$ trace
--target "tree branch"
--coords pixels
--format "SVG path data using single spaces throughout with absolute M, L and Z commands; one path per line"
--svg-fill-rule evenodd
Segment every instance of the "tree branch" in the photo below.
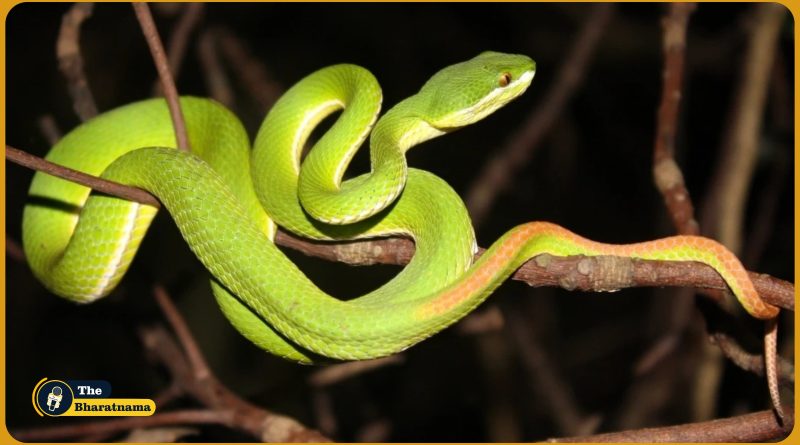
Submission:
M 7 145 L 5 154 L 6 159 L 18 164 L 34 170 L 41 171 L 66 180 L 89 187 L 100 192 L 160 208 L 160 203 L 155 196 L 141 189 L 127 186 L 110 181 L 50 162 L 44 159 Z
M 706 197 L 701 220 L 704 226 L 704 231 L 720 241 L 738 255 L 741 249 L 745 207 L 756 162 L 769 82 L 782 22 L 786 17 L 786 10 L 782 5 L 765 3 L 752 6 L 753 23 L 745 56 L 741 63 L 742 71 L 734 103 L 730 110 L 729 125 L 712 179 L 710 189 Z
M 36 428 L 13 431 L 12 436 L 23 442 L 35 442 L 54 441 L 80 437 L 97 434 L 112 434 L 130 430 L 136 428 L 145 428 L 181 424 L 218 424 L 232 427 L 232 413 L 226 413 L 215 410 L 193 409 L 159 413 L 146 417 L 132 417 L 81 423 L 77 424 L 43 428 Z
M 179 149 L 187 152 L 191 151 L 184 116 L 180 107 L 179 96 L 170 70 L 161 39 L 158 33 L 148 5 L 143 2 L 136 2 L 132 4 L 155 63 L 161 83 L 162 89 L 166 98 L 175 131 L 177 145 Z
M 692 262 L 656 261 L 604 256 L 596 257 L 571 257 L 563 258 L 542 255 L 525 263 L 510 278 L 534 286 L 558 286 L 569 290 L 610 291 L 630 287 L 664 286 L 695 287 L 723 290 L 727 288 L 725 282 L 711 267 Z M 413 255 L 414 245 L 410 240 L 399 238 L 331 243 L 304 240 L 280 231 L 276 237 L 276 243 L 302 252 L 308 255 L 354 265 L 383 264 L 403 265 L 408 263 Z M 110 194 L 150 205 L 158 200 L 145 191 L 115 183 L 59 166 L 6 145 L 6 158 L 21 165 L 48 173 Z M 748 273 L 761 297 L 768 303 L 789 310 L 794 310 L 794 284 L 764 274 Z M 478 256 L 486 249 L 480 249 Z
M 83 61 L 80 51 L 80 29 L 83 22 L 92 15 L 94 3 L 75 3 L 63 16 L 56 45 L 56 54 L 59 64 L 59 68 L 67 81 L 69 92 L 73 100 L 74 110 L 83 122 L 97 115 L 98 111 L 83 68 Z
M 794 417 L 794 410 L 790 407 L 784 407 L 788 421 L 785 429 L 777 423 L 774 415 L 771 410 L 757 412 L 735 417 L 719 419 L 710 421 L 655 428 L 649 428 L 588 436 L 549 439 L 548 442 L 660 442 L 755 442 L 778 441 L 786 437 L 793 427 Z
M 663 48 L 665 64 L 663 74 L 663 81 L 661 103 L 658 110 L 657 128 L 654 146 L 654 155 L 653 174 L 655 183 L 661 193 L 674 225 L 679 233 L 687 235 L 699 235 L 699 226 L 694 216 L 694 209 L 680 169 L 674 157 L 678 114 L 681 95 L 687 26 L 690 15 L 697 6 L 693 3 L 675 3 L 670 5 L 670 12 L 662 21 L 664 32 Z

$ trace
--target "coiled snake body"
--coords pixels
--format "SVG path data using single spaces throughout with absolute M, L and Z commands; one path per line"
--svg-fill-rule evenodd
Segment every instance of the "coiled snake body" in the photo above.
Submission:
M 526 91 L 534 75 L 535 63 L 525 56 L 486 52 L 470 60 L 448 67 L 433 76 L 417 94 L 399 103 L 376 122 L 382 97 L 376 80 L 366 69 L 351 65 L 335 65 L 313 73 L 291 88 L 276 104 L 263 123 L 252 147 L 238 118 L 213 101 L 188 97 L 181 100 L 193 154 L 176 151 L 173 130 L 164 100 L 149 100 L 118 108 L 81 125 L 61 140 L 47 156 L 50 161 L 118 182 L 148 190 L 162 201 L 193 251 L 211 274 L 213 291 L 224 313 L 243 335 L 266 350 L 294 361 L 310 362 L 322 356 L 340 359 L 368 359 L 398 352 L 452 324 L 478 305 L 523 262 L 543 252 L 558 255 L 617 255 L 655 259 L 702 261 L 717 269 L 748 312 L 758 318 L 773 318 L 778 310 L 761 300 L 738 260 L 719 244 L 705 238 L 681 236 L 632 245 L 609 245 L 589 241 L 553 224 L 537 222 L 517 226 L 498 239 L 474 265 L 470 265 L 476 242 L 462 199 L 442 180 L 429 172 L 406 167 L 405 151 L 422 142 L 482 119 Z M 35 275 L 54 293 L 78 302 L 89 302 L 108 294 L 121 281 L 156 210 L 149 206 L 91 192 L 88 188 L 40 173 L 34 178 L 23 220 L 23 245 Z M 324 294 L 271 243 L 275 223 L 302 236 L 329 241 L 400 234 L 414 238 L 417 250 L 412 262 L 393 280 L 368 295 L 344 302 Z M 371 172 L 343 182 L 345 169 L 357 149 L 370 133 Z M 342 108 L 341 115 L 300 164 L 301 151 L 311 131 L 325 117 Z

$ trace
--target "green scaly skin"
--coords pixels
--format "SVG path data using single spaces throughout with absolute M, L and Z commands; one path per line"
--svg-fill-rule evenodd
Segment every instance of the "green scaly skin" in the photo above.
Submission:
M 419 143 L 482 119 L 526 91 L 532 80 L 535 62 L 524 56 L 486 52 L 468 61 L 445 68 L 430 79 L 417 94 L 396 105 L 376 123 L 381 101 L 380 89 L 370 72 L 353 65 L 337 65 L 315 72 L 290 89 L 271 110 L 258 133 L 252 151 L 242 124 L 228 111 L 212 101 L 188 97 L 181 100 L 193 154 L 177 151 L 171 123 L 164 100 L 148 100 L 116 109 L 78 127 L 59 142 L 47 156 L 50 161 L 114 181 L 145 189 L 157 196 L 171 214 L 188 245 L 212 275 L 212 289 L 223 312 L 244 336 L 267 351 L 306 364 L 327 357 L 338 359 L 368 359 L 396 353 L 440 331 L 473 310 L 522 263 L 543 252 L 558 255 L 618 255 L 641 258 L 698 261 L 711 265 L 721 274 L 748 312 L 761 319 L 773 319 L 779 310 L 761 300 L 738 259 L 718 243 L 705 238 L 681 236 L 624 246 L 594 243 L 550 223 L 528 223 L 512 229 L 495 242 L 473 267 L 469 267 L 476 244 L 464 203 L 445 182 L 431 173 L 406 167 L 405 152 Z M 35 275 L 54 293 L 78 302 L 90 302 L 110 293 L 123 277 L 155 213 L 155 208 L 112 197 L 91 194 L 87 188 L 37 172 L 23 219 L 23 246 Z M 345 303 L 322 292 L 271 243 L 276 224 L 303 236 L 324 240 L 357 239 L 399 234 L 414 238 L 417 250 L 413 259 L 394 280 L 368 294 Z M 343 181 L 346 166 L 369 134 L 372 172 Z M 300 154 L 311 131 L 326 116 L 344 107 L 343 113 L 300 165 Z M 775 360 L 775 328 L 765 337 L 771 398 L 776 409 L 780 408 Z
M 158 197 L 172 216 L 191 249 L 212 274 L 212 288 L 222 310 L 240 332 L 263 349 L 292 360 L 310 362 L 322 356 L 340 359 L 364 359 L 387 355 L 405 349 L 457 321 L 488 296 L 505 276 L 495 280 L 447 313 L 426 314 L 419 310 L 448 286 L 455 285 L 469 267 L 476 243 L 464 203 L 446 183 L 431 173 L 406 167 L 404 151 L 423 141 L 477 121 L 526 91 L 536 66 L 528 57 L 488 52 L 440 71 L 415 95 L 398 104 L 376 123 L 371 139 L 372 173 L 340 182 L 349 159 L 368 134 L 380 108 L 381 92 L 370 72 L 352 65 L 338 65 L 315 72 L 290 89 L 269 113 L 257 137 L 251 155 L 247 136 L 236 117 L 212 101 L 194 98 L 181 99 L 193 154 L 178 152 L 164 100 L 143 101 L 108 112 L 73 130 L 52 149 L 47 160 L 107 179 L 146 189 Z M 111 292 L 125 273 L 156 209 L 116 198 L 92 194 L 86 188 L 40 173 L 35 176 L 23 220 L 23 244 L 35 275 L 54 293 L 77 302 L 91 302 Z M 327 295 L 310 282 L 272 243 L 273 221 L 299 234 L 320 239 L 348 239 L 403 234 L 413 237 L 418 248 L 414 259 L 397 277 L 376 291 L 345 303 Z M 307 157 L 302 174 L 298 174 L 299 153 L 313 127 L 327 115 L 343 107 L 345 111 Z M 325 224 L 308 216 L 308 209 L 325 221 L 342 225 Z M 298 204 L 298 189 L 307 211 Z

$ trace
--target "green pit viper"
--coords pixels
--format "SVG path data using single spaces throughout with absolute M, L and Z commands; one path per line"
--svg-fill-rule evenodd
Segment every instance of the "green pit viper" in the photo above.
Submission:
M 192 251 L 212 275 L 211 288 L 223 312 L 240 333 L 266 351 L 306 364 L 324 357 L 339 359 L 369 359 L 399 352 L 453 324 L 475 308 L 520 265 L 536 255 L 613 255 L 652 259 L 699 261 L 717 269 L 749 314 L 762 319 L 773 319 L 779 310 L 761 300 L 737 258 L 719 244 L 703 237 L 679 236 L 631 245 L 607 245 L 587 240 L 551 223 L 533 222 L 510 229 L 472 265 L 477 242 L 464 203 L 446 182 L 429 172 L 407 167 L 405 152 L 416 145 L 478 121 L 525 92 L 534 77 L 535 63 L 527 56 L 487 52 L 439 71 L 414 95 L 397 104 L 378 120 L 383 95 L 371 72 L 354 65 L 333 65 L 311 74 L 289 89 L 268 113 L 252 146 L 240 121 L 228 110 L 211 100 L 187 97 L 179 101 L 185 116 L 192 154 L 173 149 L 177 145 L 165 100 L 148 100 L 117 108 L 77 127 L 52 148 L 46 159 L 68 167 L 151 192 L 165 205 Z M 155 207 L 90 192 L 88 188 L 38 172 L 31 186 L 23 220 L 23 245 L 34 274 L 54 293 L 80 303 L 89 303 L 110 293 L 124 276 L 156 211 Z M 321 240 L 345 240 L 395 235 L 413 238 L 417 251 L 408 265 L 391 281 L 369 294 L 344 302 L 322 292 L 272 243 L 276 224 L 301 236 Z M 351 158 L 369 135 L 371 172 L 343 180 Z M 344 110 L 301 163 L 301 154 L 310 134 L 320 121 L 338 110 Z M 771 382 L 772 395 L 776 397 L 777 383 Z

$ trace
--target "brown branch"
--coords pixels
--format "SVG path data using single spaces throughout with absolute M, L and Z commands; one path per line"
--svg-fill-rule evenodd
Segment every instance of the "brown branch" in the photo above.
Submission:
M 527 117 L 520 130 L 513 135 L 504 148 L 496 153 L 487 163 L 470 187 L 465 200 L 474 224 L 477 228 L 485 220 L 497 195 L 503 192 L 511 185 L 518 170 L 527 164 L 538 144 L 562 112 L 582 80 L 587 66 L 601 35 L 612 15 L 615 6 L 608 4 L 599 4 L 594 6 L 580 33 L 573 43 L 556 76 L 557 84 L 551 87 L 541 105 Z
M 167 61 L 162 42 L 155 25 L 147 3 L 137 2 L 132 4 L 153 58 L 167 102 L 175 131 L 178 148 L 187 152 L 191 151 L 184 116 L 180 106 L 179 96 Z
M 712 179 L 710 189 L 705 199 L 702 217 L 705 232 L 718 239 L 737 255 L 741 251 L 744 213 L 749 189 L 755 166 L 770 76 L 782 21 L 786 19 L 786 10 L 782 5 L 765 3 L 753 6 L 753 25 L 745 57 L 741 64 L 742 72 L 734 105 L 730 110 L 729 125 Z
M 199 59 L 203 69 L 206 86 L 209 92 L 211 98 L 230 108 L 234 102 L 234 94 L 228 78 L 223 68 L 219 59 L 219 54 L 217 46 L 217 32 L 206 30 L 200 34 L 197 50 Z
M 389 365 L 399 364 L 405 362 L 405 357 L 401 353 L 389 356 L 371 360 L 367 360 L 347 362 L 328 366 L 316 371 L 309 376 L 308 381 L 311 386 L 318 387 L 325 387 L 367 372 Z
M 711 337 L 711 341 L 720 347 L 723 353 L 733 361 L 736 365 L 742 369 L 760 376 L 764 376 L 765 372 L 765 363 L 763 355 L 750 353 L 743 349 L 734 339 L 723 333 L 719 332 L 715 332 Z M 778 373 L 781 383 L 787 387 L 791 387 L 794 383 L 794 367 L 791 362 L 779 356 L 777 362 Z
M 549 439 L 548 442 L 660 442 L 755 442 L 778 441 L 786 437 L 793 427 L 794 419 L 794 410 L 790 407 L 784 407 L 788 421 L 785 429 L 777 423 L 772 411 L 764 411 L 728 418 L 718 419 L 710 421 L 655 428 L 649 428 L 588 436 Z
M 533 286 L 557 286 L 570 290 L 609 291 L 630 287 L 674 286 L 681 287 L 697 287 L 723 290 L 727 288 L 724 281 L 711 267 L 691 262 L 653 261 L 614 257 L 572 257 L 562 258 L 542 255 L 526 263 L 513 274 L 511 279 L 524 282 Z M 309 241 L 279 231 L 276 237 L 276 243 L 315 257 L 356 265 L 383 264 L 405 265 L 410 261 L 414 251 L 413 241 L 400 238 L 332 243 Z M 115 196 L 150 205 L 157 203 L 154 197 L 143 190 L 126 186 L 62 167 L 7 145 L 6 158 L 25 167 L 43 171 Z M 794 311 L 794 284 L 763 274 L 748 272 L 761 297 L 768 303 Z M 480 249 L 479 255 L 486 249 Z
M 744 62 L 743 75 L 740 80 L 735 106 L 731 111 L 730 128 L 726 136 L 720 160 L 714 173 L 703 211 L 703 224 L 709 224 L 706 231 L 736 254 L 741 254 L 745 207 L 756 162 L 770 76 L 773 66 L 781 23 L 786 16 L 784 8 L 780 5 L 764 4 L 754 6 L 754 21 Z M 764 337 L 767 366 L 767 379 L 769 383 L 771 400 L 778 416 L 784 419 L 779 398 L 776 344 L 777 329 L 776 320 L 767 322 L 772 327 Z
M 598 291 L 610 291 L 628 287 L 653 287 L 657 286 L 694 287 L 723 290 L 727 287 L 724 281 L 713 268 L 699 263 L 689 262 L 657 261 L 604 256 L 598 257 L 555 257 L 543 255 L 524 264 L 511 276 L 512 280 L 522 281 L 532 286 L 556 286 L 571 290 Z M 412 241 L 400 238 L 332 243 L 305 240 L 279 230 L 276 236 L 276 243 L 318 258 L 355 265 L 389 264 L 406 265 L 414 254 L 414 245 Z M 794 311 L 794 284 L 763 274 L 749 272 L 749 276 L 759 293 L 766 302 Z M 481 248 L 475 258 L 480 256 L 485 249 Z M 588 268 L 590 273 L 579 272 Z
M 235 67 L 234 73 L 238 76 L 240 81 L 262 109 L 266 110 L 270 108 L 282 93 L 283 87 L 276 81 L 272 77 L 263 62 L 252 55 L 245 42 L 240 39 L 229 30 L 225 28 L 219 28 L 214 31 L 220 45 L 221 51 L 228 61 L 229 65 Z
M 330 440 L 316 431 L 306 427 L 294 419 L 269 411 L 243 400 L 221 383 L 208 367 L 185 321 L 163 289 L 155 293 L 158 302 L 183 347 L 182 349 L 165 330 L 156 328 L 142 330 L 142 338 L 146 347 L 153 357 L 166 366 L 173 378 L 173 384 L 185 393 L 191 395 L 207 407 L 225 413 L 231 413 L 231 421 L 229 426 L 251 434 L 260 441 L 271 442 L 329 442 Z
M 94 3 L 76 3 L 64 14 L 56 45 L 56 53 L 60 70 L 67 80 L 69 93 L 72 97 L 75 111 L 83 122 L 97 115 L 98 111 L 92 94 L 87 81 L 83 67 L 83 62 L 80 52 L 80 29 L 83 21 L 91 16 Z
M 294 419 L 262 408 L 252 404 L 239 397 L 219 382 L 214 375 L 210 374 L 202 380 L 198 380 L 184 353 L 170 335 L 162 328 L 142 329 L 141 335 L 146 348 L 155 359 L 167 367 L 175 383 L 185 392 L 207 407 L 219 412 L 227 413 L 231 416 L 230 423 L 225 425 L 251 435 L 260 441 L 267 442 L 331 442 L 328 438 L 316 431 L 306 427 Z
M 6 254 L 11 258 L 16 261 L 20 263 L 26 263 L 26 259 L 24 251 L 21 245 L 16 241 L 8 236 L 6 236 Z
M 768 242 L 773 234 L 773 223 L 776 218 L 779 204 L 783 198 L 782 188 L 793 173 L 791 157 L 793 153 L 793 147 L 787 144 L 776 147 L 771 156 L 767 183 L 761 189 L 758 196 L 752 200 L 756 203 L 756 208 L 753 212 L 754 216 L 750 231 L 747 236 L 747 245 L 742 255 L 742 262 L 747 266 L 755 267 L 762 256 Z M 771 86 L 768 101 L 772 104 L 770 115 L 770 131 L 782 134 L 792 134 L 794 109 L 793 105 L 792 78 L 788 75 L 785 58 L 779 53 L 772 73 Z
M 56 144 L 62 137 L 62 133 L 53 116 L 49 114 L 47 114 L 40 117 L 37 121 L 38 126 L 40 131 L 49 145 L 52 146 Z
M 655 183 L 661 193 L 674 225 L 679 233 L 687 235 L 699 235 L 699 226 L 694 216 L 694 210 L 689 193 L 685 185 L 683 175 L 674 157 L 679 106 L 682 93 L 682 84 L 687 25 L 690 16 L 696 7 L 694 3 L 674 3 L 670 5 L 669 13 L 663 20 L 664 38 L 663 47 L 665 63 L 663 81 L 661 103 L 658 110 L 657 128 L 654 146 L 654 155 L 653 174 Z
M 502 330 L 505 325 L 505 318 L 501 310 L 495 305 L 490 305 L 482 310 L 477 310 L 472 312 L 458 323 L 455 327 L 459 333 L 466 335 L 480 335 L 492 332 L 496 332 Z
M 389 441 L 393 426 L 390 420 L 384 418 L 371 421 L 360 427 L 358 431 L 355 434 L 355 441 L 359 443 L 383 443 Z
M 747 245 L 741 256 L 742 263 L 747 266 L 756 267 L 774 233 L 775 224 L 780 204 L 784 198 L 783 189 L 793 173 L 790 158 L 792 154 L 792 148 L 788 146 L 780 146 L 776 148 L 770 163 L 768 178 L 756 197 L 754 215 L 750 230 L 747 237 Z
M 332 397 L 328 391 L 323 388 L 318 388 L 312 392 L 311 403 L 316 425 L 322 433 L 331 436 L 335 436 L 338 431 L 338 423 L 333 405 Z
M 690 17 L 696 8 L 695 3 L 671 3 L 662 19 L 663 38 L 663 57 L 664 61 L 661 99 L 657 114 L 657 126 L 654 139 L 652 175 L 654 182 L 662 197 L 667 211 L 677 232 L 684 235 L 698 235 L 700 231 L 690 194 L 685 184 L 683 173 L 675 158 L 675 148 L 679 118 L 680 102 L 682 95 L 687 28 Z M 641 375 L 675 354 L 680 341 L 688 331 L 694 310 L 694 293 L 690 288 L 674 293 L 666 312 L 668 326 L 651 348 L 637 361 L 636 369 Z M 711 371 L 721 368 L 720 354 L 711 352 L 703 355 L 700 369 L 710 372 L 698 372 L 695 376 L 695 382 L 703 381 L 695 385 L 694 404 L 697 418 L 704 419 L 708 418 L 707 408 L 713 408 L 717 386 L 713 381 L 722 375 Z M 669 383 L 679 385 L 678 379 L 670 379 Z M 638 406 L 631 404 L 630 409 L 639 410 Z M 640 385 L 641 390 L 649 392 L 648 388 Z
M 181 424 L 218 424 L 232 427 L 233 418 L 232 413 L 227 413 L 214 410 L 183 410 L 163 413 L 157 413 L 148 417 L 132 417 L 92 422 L 85 422 L 80 424 L 12 431 L 12 436 L 18 440 L 25 442 L 32 442 L 53 441 L 79 437 L 91 434 L 109 434 L 122 432 L 137 428 L 145 428 Z
M 193 378 L 198 381 L 204 381 L 212 374 L 201 352 L 199 347 L 195 341 L 188 326 L 172 301 L 165 288 L 158 283 L 153 290 L 153 294 L 159 306 L 167 319 L 183 349 L 194 374 Z
M 168 66 L 173 77 L 177 78 L 179 75 L 181 63 L 185 55 L 191 33 L 199 22 L 203 15 L 205 5 L 202 3 L 186 3 L 184 6 L 184 11 L 175 27 L 170 38 L 167 49 L 168 61 Z
M 530 334 L 525 318 L 515 311 L 508 311 L 507 316 L 511 335 L 517 345 L 517 350 L 520 354 L 520 358 L 533 385 L 537 390 L 542 402 L 561 432 L 567 434 L 585 434 L 593 432 L 601 419 L 595 415 L 585 415 L 582 410 L 569 385 L 562 377 L 562 373 L 558 372 L 548 353 L 544 349 Z
M 141 189 L 127 186 L 55 164 L 41 158 L 7 145 L 5 154 L 6 159 L 18 164 L 38 171 L 42 171 L 69 181 L 89 187 L 100 192 L 160 208 L 160 202 L 151 194 Z

